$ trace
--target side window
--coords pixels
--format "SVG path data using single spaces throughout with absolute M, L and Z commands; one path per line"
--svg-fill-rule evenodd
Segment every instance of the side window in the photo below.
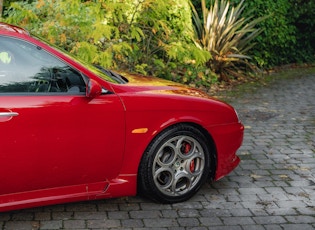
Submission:
M 56 93 L 60 92 L 69 93 L 78 93 L 85 92 L 86 85 L 81 74 L 77 71 L 39 47 L 21 40 L 8 37 L 4 37 L 0 36 L 0 93 Z

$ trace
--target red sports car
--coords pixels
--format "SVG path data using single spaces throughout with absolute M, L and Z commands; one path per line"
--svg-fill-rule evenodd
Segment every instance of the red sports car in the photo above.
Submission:
M 0 163 L 0 211 L 5 211 L 68 202 L 125 196 L 143 195 L 162 203 L 182 202 L 193 196 L 207 179 L 217 180 L 229 173 L 240 163 L 236 152 L 242 143 L 244 128 L 232 106 L 211 98 L 203 92 L 172 82 L 156 78 L 115 72 L 79 62 L 65 53 L 32 36 L 22 28 L 0 22 Z

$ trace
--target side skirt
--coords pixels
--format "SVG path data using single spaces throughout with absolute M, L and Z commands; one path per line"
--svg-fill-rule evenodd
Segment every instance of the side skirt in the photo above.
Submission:
M 123 196 L 132 196 L 136 195 L 136 187 L 137 175 L 118 175 L 120 176 L 109 181 L 97 182 L 98 183 L 85 184 L 47 189 L 17 193 L 12 194 L 0 195 L 0 212 L 2 212 L 20 209 L 35 207 L 58 204 L 81 201 L 101 199 L 118 197 Z

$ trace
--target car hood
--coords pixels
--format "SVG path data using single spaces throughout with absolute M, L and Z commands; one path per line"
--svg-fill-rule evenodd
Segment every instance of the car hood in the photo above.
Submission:
M 230 105 L 211 97 L 203 91 L 170 81 L 153 77 L 148 77 L 139 75 L 119 73 L 127 79 L 128 79 L 128 83 L 124 84 L 113 84 L 113 89 L 115 92 L 121 99 L 127 111 L 140 112 L 142 114 L 146 111 L 154 111 L 158 112 L 165 111 L 189 111 L 189 113 L 193 113 L 206 112 L 208 124 L 213 124 L 238 122 L 237 116 L 234 110 Z M 213 114 L 220 114 L 220 116 L 216 116 Z
M 120 85 L 116 85 L 114 88 L 117 93 L 122 93 L 126 91 L 136 93 L 146 93 L 153 94 L 151 93 L 163 95 L 164 94 L 168 95 L 181 96 L 189 96 L 201 98 L 214 99 L 207 94 L 197 89 L 192 88 L 179 83 L 174 82 L 154 77 L 148 76 L 139 75 L 135 74 L 123 73 L 118 73 L 128 80 L 128 83 Z
M 172 117 L 176 115 L 181 116 L 185 110 L 185 114 L 189 114 L 193 117 L 197 117 L 201 114 L 206 114 L 204 119 L 207 121 L 207 125 L 226 123 L 238 122 L 238 118 L 233 108 L 229 105 L 208 95 L 204 92 L 178 83 L 157 78 L 131 74 L 121 73 L 121 75 L 128 79 L 128 83 L 124 84 L 113 84 L 113 88 L 115 92 L 121 99 L 126 110 L 135 114 L 138 112 L 142 115 L 149 111 L 154 111 L 162 116 L 162 111 L 167 113 L 172 111 Z M 187 118 L 185 121 L 192 121 Z M 215 114 L 221 114 L 219 116 Z

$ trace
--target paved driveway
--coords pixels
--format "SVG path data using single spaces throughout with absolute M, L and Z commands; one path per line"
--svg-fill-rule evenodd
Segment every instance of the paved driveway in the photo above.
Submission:
M 239 152 L 242 161 L 239 167 L 231 174 L 225 178 L 213 184 L 206 184 L 196 196 L 187 202 L 171 205 L 161 205 L 136 197 L 52 206 L 0 214 L 0 229 L 4 230 L 35 229 L 162 229 L 226 229 L 230 230 L 263 229 L 295 229 L 306 230 L 315 228 L 315 98 L 315 74 L 287 80 L 278 80 L 269 86 L 235 99 L 231 102 L 237 109 L 246 127 L 244 144 Z

